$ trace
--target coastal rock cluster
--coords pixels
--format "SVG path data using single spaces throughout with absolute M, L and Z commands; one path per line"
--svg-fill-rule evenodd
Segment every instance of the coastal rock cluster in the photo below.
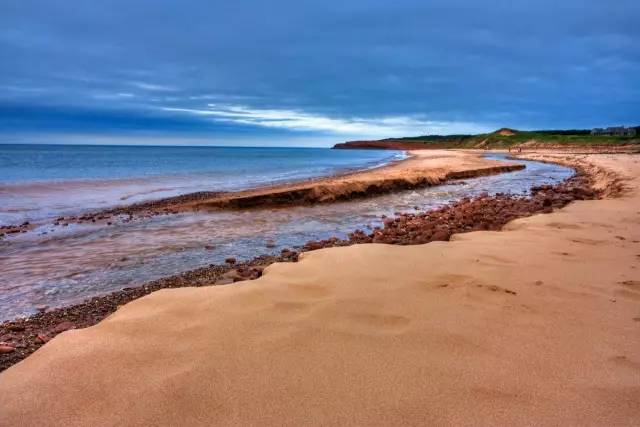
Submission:
M 596 198 L 600 195 L 590 187 L 590 180 L 584 175 L 579 174 L 557 186 L 545 185 L 532 188 L 530 197 L 514 196 L 509 194 L 499 193 L 493 196 L 483 194 L 475 198 L 466 198 L 431 211 L 419 213 L 398 213 L 395 218 L 384 218 L 383 227 L 375 227 L 372 232 L 357 230 L 349 234 L 348 239 L 333 238 L 319 241 L 310 241 L 305 244 L 304 250 L 314 250 L 328 247 L 367 243 L 378 243 L 408 245 L 428 243 L 434 241 L 448 241 L 453 234 L 475 231 L 490 230 L 498 231 L 511 220 L 539 213 L 550 213 L 555 208 L 560 208 L 575 200 L 583 200 Z
M 533 188 L 530 197 L 515 196 L 507 194 L 483 195 L 472 199 L 467 198 L 431 211 L 414 213 L 399 213 L 393 218 L 383 218 L 383 226 L 374 228 L 369 234 L 359 229 L 349 234 L 347 239 L 332 238 L 319 241 L 309 241 L 302 247 L 302 252 L 337 246 L 368 243 L 379 243 L 407 245 L 449 240 L 452 234 L 484 230 L 499 230 L 510 220 L 539 213 L 548 213 L 573 201 L 598 198 L 600 193 L 594 190 L 589 176 L 579 171 L 575 176 L 556 186 L 546 185 Z M 56 335 L 70 329 L 87 327 L 97 323 L 115 311 L 120 306 L 162 288 L 174 288 L 192 286 L 225 285 L 244 280 L 251 280 L 260 277 L 264 268 L 275 262 L 294 262 L 298 260 L 298 252 L 284 248 L 279 256 L 259 256 L 249 261 L 239 262 L 234 258 L 228 257 L 224 265 L 212 265 L 177 275 L 150 282 L 138 287 L 126 288 L 104 296 L 95 297 L 74 306 L 50 310 L 43 306 L 39 313 L 28 318 L 5 322 L 0 327 L 0 372 L 25 358 Z
M 24 233 L 28 231 L 32 228 L 30 222 L 26 221 L 21 224 L 17 225 L 0 225 L 0 239 L 6 235 L 21 233 Z

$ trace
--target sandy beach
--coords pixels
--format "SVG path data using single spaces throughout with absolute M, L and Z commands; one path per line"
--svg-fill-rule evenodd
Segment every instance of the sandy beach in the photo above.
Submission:
M 0 127 L 0 427 L 295 426 L 549 426 L 640 427 L 640 1 L 337 1 L 309 2 L 137 1 L 63 2 L 21 0 L 0 11 Z
M 63 332 L 28 358 L 0 374 L 0 425 L 395 425 L 638 425 L 640 414 L 640 155 L 558 155 L 529 153 L 528 157 L 579 166 L 590 173 L 605 200 L 577 201 L 548 215 L 537 215 L 509 222 L 503 231 L 482 231 L 453 235 L 450 241 L 411 246 L 366 244 L 317 250 L 301 254 L 299 263 L 272 263 L 259 279 L 223 286 L 161 290 L 125 305 L 95 327 Z M 430 168 L 440 167 L 439 176 L 445 177 L 462 163 L 468 169 L 493 167 L 469 152 L 428 152 Z

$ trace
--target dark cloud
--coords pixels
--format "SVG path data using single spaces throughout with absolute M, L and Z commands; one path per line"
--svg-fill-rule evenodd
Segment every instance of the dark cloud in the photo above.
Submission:
M 136 131 L 273 134 L 284 132 L 367 136 L 366 126 L 372 125 L 372 136 L 432 129 L 442 131 L 472 131 L 504 126 L 527 128 L 583 127 L 640 123 L 640 4 L 636 1 L 577 0 L 524 2 L 512 1 L 284 1 L 189 1 L 129 0 L 79 1 L 9 0 L 0 7 L 0 131 Z M 220 111 L 234 110 L 233 116 L 221 117 Z M 238 106 L 249 111 L 238 115 Z

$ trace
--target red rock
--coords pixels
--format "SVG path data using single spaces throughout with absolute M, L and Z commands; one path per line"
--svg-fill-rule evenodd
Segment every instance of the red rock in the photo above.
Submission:
M 8 325 L 7 328 L 8 330 L 16 332 L 23 331 L 25 330 L 25 326 L 21 324 L 10 324 L 12 325 Z
M 12 352 L 16 349 L 12 346 L 7 344 L 2 344 L 4 345 L 0 345 L 0 354 L 7 354 Z
M 36 342 L 44 344 L 45 343 L 49 341 L 50 339 L 49 337 L 43 334 L 38 334 L 36 338 Z
M 55 328 L 53 329 L 55 333 L 59 333 L 75 328 L 75 324 L 71 322 L 67 321 L 64 321 L 55 326 Z
M 432 235 L 431 239 L 437 241 L 445 241 L 449 240 L 450 236 L 451 235 L 447 232 L 442 230 L 438 230 Z
M 323 248 L 323 244 L 319 242 L 313 241 L 309 241 L 305 243 L 305 248 L 309 250 L 315 250 Z

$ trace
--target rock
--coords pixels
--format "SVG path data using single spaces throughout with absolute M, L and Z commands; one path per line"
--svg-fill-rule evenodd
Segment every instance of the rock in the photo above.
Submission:
M 431 237 L 432 240 L 437 241 L 448 241 L 451 235 L 447 232 L 442 230 L 436 230 Z
M 36 310 L 41 313 L 44 313 L 48 308 L 48 306 L 46 305 L 38 305 L 37 307 L 36 305 Z
M 274 248 L 276 245 L 274 241 L 275 240 L 269 239 L 266 242 L 265 246 L 268 248 Z
M 23 331 L 25 330 L 25 326 L 21 324 L 12 324 L 7 326 L 7 329 L 11 331 L 18 332 Z
M 236 262 L 237 261 L 235 257 L 229 257 L 225 259 L 225 263 L 232 265 L 234 265 Z
M 70 329 L 74 329 L 75 328 L 75 324 L 69 321 L 64 321 L 55 326 L 56 327 L 52 330 L 56 333 L 60 333 L 66 331 Z
M 43 334 L 38 334 L 36 337 L 36 342 L 44 344 L 45 343 L 49 341 L 50 339 L 49 337 Z
M 284 258 L 288 259 L 292 259 L 296 258 L 297 254 L 296 252 L 289 249 L 283 249 L 281 252 L 281 256 Z
M 12 346 L 7 344 L 4 344 L 0 345 L 0 354 L 7 354 L 12 352 L 16 349 Z
M 213 245 L 205 245 L 205 250 L 211 250 L 215 249 L 215 246 Z
M 308 250 L 315 250 L 323 248 L 323 247 L 322 243 L 315 241 L 309 241 L 305 243 L 304 247 Z
M 265 266 L 254 266 L 256 267 L 252 267 L 250 271 L 250 277 L 251 279 L 255 279 L 261 277 L 263 273 L 264 267 Z

